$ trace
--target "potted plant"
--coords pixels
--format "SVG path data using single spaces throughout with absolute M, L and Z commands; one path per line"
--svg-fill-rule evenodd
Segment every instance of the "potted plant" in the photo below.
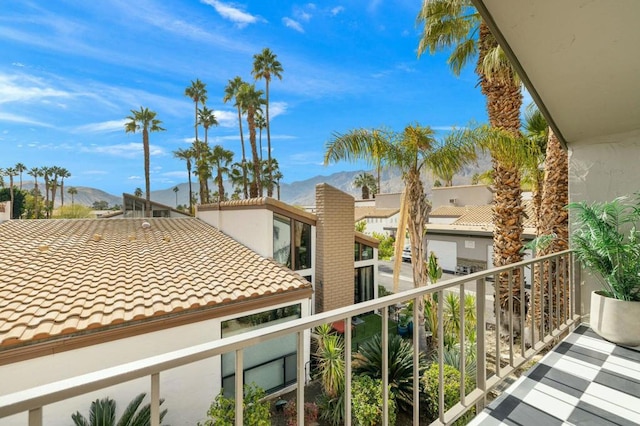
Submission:
M 408 325 L 409 327 L 409 317 L 407 316 L 403 313 L 399 317 L 397 325 L 397 331 L 399 336 L 403 337 L 407 336 L 409 332 Z
M 579 262 L 603 283 L 603 289 L 591 293 L 590 325 L 595 332 L 611 342 L 627 346 L 640 346 L 640 231 L 636 228 L 640 220 L 640 197 L 637 193 L 634 197 L 620 197 L 608 202 L 596 202 L 589 204 L 582 202 L 569 204 L 569 209 L 575 213 L 574 221 L 575 231 L 572 237 L 573 247 Z

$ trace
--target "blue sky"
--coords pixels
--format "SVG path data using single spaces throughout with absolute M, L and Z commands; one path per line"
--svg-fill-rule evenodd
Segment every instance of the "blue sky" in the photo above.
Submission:
M 287 1 L 147 0 L 55 0 L 1 0 L 0 5 L 0 167 L 9 167 L 20 161 L 28 167 L 65 166 L 72 174 L 65 184 L 96 187 L 116 195 L 144 186 L 141 135 L 124 134 L 124 118 L 141 105 L 157 112 L 167 131 L 151 135 L 151 190 L 164 189 L 187 180 L 185 164 L 172 156 L 174 149 L 188 147 L 193 139 L 193 103 L 183 92 L 197 77 L 208 85 L 208 107 L 214 110 L 220 125 L 210 130 L 210 145 L 219 144 L 241 155 L 236 112 L 232 105 L 221 102 L 226 84 L 237 75 L 250 82 L 254 54 L 269 46 L 284 68 L 283 78 L 270 84 L 272 154 L 279 162 L 286 183 L 343 170 L 356 170 L 363 165 L 344 163 L 327 167 L 321 165 L 325 144 L 334 132 L 345 132 L 354 128 L 384 126 L 398 131 L 411 122 L 430 126 L 440 131 L 486 120 L 484 105 L 471 64 L 459 78 L 452 75 L 443 54 L 418 58 L 416 52 L 420 30 L 414 21 L 420 5 L 418 0 L 328 1 L 309 3 Z

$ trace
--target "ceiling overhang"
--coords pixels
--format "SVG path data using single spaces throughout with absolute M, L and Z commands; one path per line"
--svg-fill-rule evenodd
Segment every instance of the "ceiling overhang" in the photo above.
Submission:
M 640 54 L 636 53 L 640 50 L 640 0 L 564 0 L 560 1 L 542 0 L 472 0 L 513 63 L 528 90 L 558 136 L 565 145 L 592 143 L 610 139 L 610 135 L 633 133 L 640 131 Z

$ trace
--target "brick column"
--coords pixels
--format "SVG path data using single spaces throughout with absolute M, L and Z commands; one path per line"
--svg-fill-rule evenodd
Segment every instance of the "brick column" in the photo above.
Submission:
M 354 244 L 355 240 L 354 213 L 354 198 L 347 194 L 325 183 L 316 185 L 316 214 L 317 218 L 316 231 L 316 284 L 315 289 L 316 313 L 354 304 Z

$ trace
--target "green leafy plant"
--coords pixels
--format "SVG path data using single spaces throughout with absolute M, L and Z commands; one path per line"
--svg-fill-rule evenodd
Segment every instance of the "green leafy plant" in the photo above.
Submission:
M 394 254 L 394 245 L 395 241 L 393 237 L 382 234 L 373 231 L 372 236 L 378 240 L 379 240 L 378 253 L 378 258 L 383 260 L 387 260 L 391 258 Z
M 382 390 L 383 388 L 381 379 L 374 379 L 366 375 L 361 375 L 354 378 L 352 385 L 352 411 L 355 418 L 355 424 L 359 426 L 374 426 L 382 424 L 382 413 L 383 397 Z M 388 409 L 389 414 L 388 419 L 391 426 L 395 425 L 396 417 L 396 408 L 393 393 L 389 392 Z
M 333 398 L 339 395 L 344 386 L 345 376 L 344 343 L 341 337 L 337 335 L 329 335 L 324 338 L 321 346 L 319 346 L 317 355 L 319 360 L 318 364 L 320 373 L 319 374 L 323 387 L 324 393 Z
M 409 412 L 412 408 L 413 398 L 413 360 L 414 356 L 412 344 L 398 336 L 389 336 L 388 349 L 388 375 L 391 392 L 394 396 L 399 409 Z M 382 365 L 382 338 L 376 334 L 372 339 L 361 345 L 359 351 L 354 354 L 352 366 L 354 374 L 366 375 L 375 379 L 381 379 Z M 426 362 L 421 353 L 418 359 L 420 375 L 426 367 Z
M 265 391 L 254 383 L 244 385 L 243 414 L 244 424 L 250 426 L 267 426 L 271 425 L 270 418 L 270 403 L 263 400 L 266 395 Z M 207 413 L 208 419 L 203 423 L 198 423 L 198 426 L 235 426 L 235 400 L 224 396 L 222 391 L 214 400 Z
M 355 223 L 355 231 L 360 232 L 364 232 L 366 228 L 366 221 L 364 220 L 362 220 Z
M 432 363 L 423 376 L 421 382 L 424 390 L 423 393 L 426 399 L 425 403 L 430 423 L 439 417 L 439 363 Z M 460 401 L 460 394 L 461 374 L 457 369 L 445 363 L 443 367 L 444 410 L 448 410 Z M 462 425 L 467 423 L 474 415 L 475 410 L 472 409 L 454 423 Z M 465 392 L 469 393 L 473 387 L 472 381 L 466 375 L 465 388 Z
M 323 392 L 318 398 L 317 401 L 320 413 L 319 417 L 325 421 L 336 426 L 344 424 L 344 416 L 345 412 L 344 401 L 344 386 L 342 386 L 339 394 L 334 397 L 330 396 Z
M 151 423 L 151 416 L 150 403 L 141 407 L 142 402 L 147 394 L 142 393 L 137 396 L 129 403 L 118 422 L 116 422 L 116 401 L 108 397 L 91 402 L 89 413 L 89 420 L 78 411 L 74 414 L 71 417 L 75 426 L 149 426 Z M 167 409 L 160 412 L 160 422 L 164 418 L 167 413 Z M 160 405 L 165 401 L 161 398 Z
M 640 195 L 636 194 L 635 197 L 620 197 L 608 202 L 596 202 L 589 204 L 582 202 L 569 204 L 568 208 L 575 213 L 574 221 L 575 231 L 572 237 L 573 247 L 578 258 L 584 266 L 592 271 L 595 275 L 601 279 L 604 288 L 603 292 L 605 296 L 627 301 L 640 301 L 640 233 L 637 229 L 637 225 L 640 220 Z

